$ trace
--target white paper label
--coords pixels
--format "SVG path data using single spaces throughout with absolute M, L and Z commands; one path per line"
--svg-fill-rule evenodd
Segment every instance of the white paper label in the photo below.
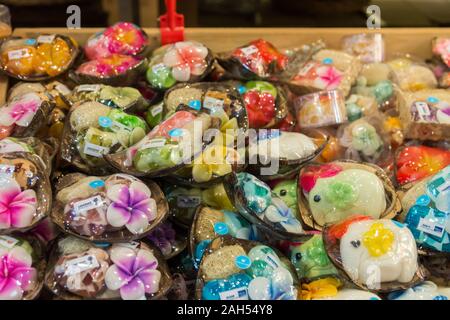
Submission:
M 313 68 L 315 64 L 311 62 L 307 63 L 298 73 L 298 75 L 302 76 L 306 76 L 309 71 Z
M 159 63 L 159 64 L 154 65 L 152 68 L 153 73 L 157 73 L 161 70 L 165 68 L 165 65 L 163 63 Z
M 115 132 L 120 131 L 124 131 L 131 132 L 132 130 L 131 128 L 121 123 L 114 121 L 112 121 L 112 123 L 110 127 L 111 130 Z
M 77 92 L 98 92 L 100 89 L 100 85 L 90 84 L 85 84 L 77 87 Z
M 443 236 L 445 229 L 445 219 L 443 224 L 439 223 L 440 222 L 435 219 L 423 218 L 420 218 L 419 223 L 417 229 L 426 233 L 440 238 L 441 237 Z
M 98 195 L 93 197 L 83 200 L 74 203 L 74 211 L 77 215 L 90 210 L 103 206 L 103 200 L 101 196 Z
M 37 40 L 38 43 L 52 43 L 54 41 L 55 37 L 55 35 L 42 35 L 38 37 Z
M 15 166 L 13 165 L 9 165 L 1 164 L 0 167 L 0 175 L 3 175 L 8 177 L 12 177 L 15 171 Z
M 4 235 L 5 236 L 0 236 L 0 246 L 6 247 L 6 248 L 10 249 L 14 247 L 14 246 L 20 241 L 12 237 Z
M 223 109 L 224 102 L 223 100 L 210 97 L 206 96 L 203 103 L 204 108 L 211 110 L 219 108 Z
M 153 139 L 144 144 L 140 149 L 142 150 L 146 149 L 155 148 L 161 147 L 165 145 L 166 139 L 161 138 L 159 139 Z
M 99 263 L 94 255 L 88 255 L 73 259 L 66 262 L 65 263 L 65 267 L 66 269 L 64 274 L 67 276 L 70 276 L 99 267 Z
M 180 195 L 177 198 L 177 206 L 181 208 L 193 208 L 198 206 L 201 202 L 201 198 L 200 196 Z
M 427 103 L 423 102 L 416 102 L 416 106 L 419 116 L 423 121 L 426 116 L 430 116 L 431 113 Z
M 239 288 L 238 288 L 222 292 L 219 292 L 220 301 L 221 300 L 248 300 L 248 291 L 246 287 L 241 287 Z
M 109 153 L 109 148 L 87 142 L 85 143 L 84 152 L 86 154 L 95 157 L 100 158 Z
M 11 60 L 15 60 L 28 57 L 30 56 L 28 49 L 24 48 L 23 49 L 13 50 L 8 52 L 8 59 Z
M 250 46 L 242 48 L 241 49 L 242 52 L 247 56 L 255 53 L 258 52 L 258 48 L 256 47 L 257 46 L 251 45 Z
M 151 115 L 154 116 L 158 115 L 159 114 L 163 111 L 163 105 L 161 104 L 156 106 L 151 109 Z
M 60 93 L 65 96 L 65 95 L 69 95 L 71 92 L 71 90 L 66 86 L 62 84 L 59 84 L 55 86 L 55 89 Z

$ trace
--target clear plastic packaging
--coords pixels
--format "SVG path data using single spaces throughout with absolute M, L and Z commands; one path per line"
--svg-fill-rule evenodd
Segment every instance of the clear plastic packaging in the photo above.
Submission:
M 347 122 L 347 118 L 346 107 L 344 98 L 340 92 L 336 90 L 330 91 L 323 91 L 306 95 L 300 96 L 293 101 L 298 125 L 302 128 L 312 128 L 330 126 L 341 124 Z
M 72 107 L 65 124 L 61 147 L 61 157 L 65 160 L 84 172 L 95 174 L 106 174 L 114 170 L 108 165 L 104 158 L 105 155 L 112 154 L 122 151 L 144 139 L 149 130 L 145 120 L 133 114 L 129 113 L 129 109 L 112 108 L 96 101 L 79 102 Z
M 440 60 L 445 63 L 446 66 L 450 68 L 450 37 L 437 37 L 433 39 L 432 44 L 432 50 L 433 54 L 437 56 Z
M 104 177 L 88 176 L 77 173 L 62 176 L 56 186 L 54 204 L 52 209 L 51 218 L 56 225 L 66 232 L 88 240 L 114 242 L 135 240 L 143 237 L 154 229 L 168 216 L 168 205 L 164 195 L 156 183 L 149 181 L 144 182 L 134 177 L 123 174 L 116 174 Z
M 436 89 L 432 90 L 422 90 L 414 92 L 405 92 L 400 96 L 399 111 L 399 115 L 404 127 L 405 137 L 411 139 L 428 140 L 432 140 L 436 141 L 441 140 L 450 139 L 450 94 L 449 90 L 441 89 Z
M 418 62 L 419 60 L 411 57 L 411 55 L 401 56 L 387 62 L 391 68 L 394 73 L 394 80 L 402 91 L 415 91 L 427 89 L 432 89 L 437 87 L 437 80 L 435 76 L 431 70 L 425 64 Z
M 170 217 L 173 222 L 179 226 L 187 230 L 191 227 L 195 214 L 196 210 L 199 205 L 204 204 L 203 194 L 203 190 L 199 188 L 191 187 L 185 187 L 175 184 L 167 184 L 163 189 L 169 204 L 170 212 Z
M 151 300 L 164 298 L 172 284 L 171 276 L 167 265 L 160 251 L 153 246 L 141 241 L 110 244 L 106 243 L 93 243 L 69 236 L 57 240 L 50 256 L 45 278 L 45 286 L 62 300 L 80 300 L 84 299 L 107 300 Z
M 285 202 L 274 193 L 267 184 L 249 173 L 244 172 L 233 174 L 228 175 L 225 179 L 224 185 L 227 192 L 228 196 L 239 213 L 246 219 L 258 227 L 258 229 L 276 239 L 301 239 L 304 235 L 304 231 L 296 212 L 294 212 L 287 206 Z
M 297 300 L 299 283 L 295 271 L 290 261 L 277 251 L 268 246 L 255 242 L 231 238 L 230 236 L 215 238 L 205 252 L 200 265 L 196 286 L 196 299 L 206 300 Z
M 262 39 L 258 39 L 252 41 L 245 45 L 227 53 L 219 54 L 218 59 L 219 64 L 225 69 L 227 75 L 234 79 L 245 80 L 264 80 L 276 76 L 285 70 L 287 66 L 289 58 L 267 41 Z
M 4 5 L 0 5 L 0 42 L 3 41 L 1 40 L 10 36 L 12 32 L 11 21 L 11 17 L 10 12 L 7 6 Z
M 28 81 L 38 81 L 47 80 L 62 75 L 75 64 L 79 51 L 78 44 L 71 37 L 55 34 L 42 34 L 35 38 L 24 39 L 20 38 L 11 38 L 4 42 L 0 48 L 0 69 L 8 75 L 17 79 Z
M 27 150 L 25 151 L 14 151 L 0 154 L 0 191 L 2 207 L 2 211 L 0 214 L 0 234 L 7 234 L 17 231 L 23 232 L 32 228 L 48 215 L 51 209 L 52 197 L 52 193 L 49 179 L 51 167 L 48 163 L 46 164 L 40 156 Z
M 14 234 L 9 236 L 0 236 L 0 260 L 1 270 L 0 279 L 3 285 L 0 290 L 0 300 L 32 300 L 38 298 L 44 282 L 44 276 L 46 265 L 45 254 L 40 242 L 34 237 L 27 235 L 18 235 Z
M 55 105 L 53 98 L 44 92 L 38 93 L 30 91 L 10 98 L 4 105 L 0 107 L 0 140 L 9 136 L 18 138 L 35 136 L 39 131 L 47 125 L 47 120 Z
M 418 261 L 418 255 L 415 240 L 409 229 L 401 223 L 393 220 L 383 219 L 374 219 L 368 216 L 354 215 L 334 225 L 327 225 L 323 230 L 324 243 L 329 257 L 342 273 L 358 287 L 375 292 L 391 292 L 397 290 L 409 288 L 424 280 L 426 272 Z
M 353 301 L 364 300 L 362 301 L 378 300 L 382 300 L 379 296 L 371 292 L 366 290 L 362 290 L 354 289 L 354 286 L 350 285 L 344 288 L 342 282 L 335 278 L 325 278 L 317 280 L 307 283 L 302 283 L 302 300 L 336 300 L 343 301 L 343 300 Z
M 147 239 L 160 250 L 166 260 L 168 260 L 176 256 L 182 252 L 187 246 L 187 239 L 185 235 L 176 227 L 169 221 L 164 221 L 157 227 L 146 236 Z
M 429 300 L 450 300 L 450 288 L 440 288 L 434 283 L 430 281 L 426 281 L 406 290 L 398 291 L 393 292 L 388 295 L 388 300 L 418 300 L 422 301 Z
M 394 218 L 401 210 L 401 203 L 390 180 L 382 169 L 372 164 L 341 160 L 319 165 L 315 164 L 306 165 L 300 170 L 299 179 L 298 199 L 301 216 L 304 223 L 310 227 L 321 230 L 325 224 L 339 222 L 354 214 L 366 215 L 375 219 L 384 218 Z
M 160 90 L 165 90 L 170 88 L 177 83 L 184 82 L 199 82 L 211 72 L 214 60 L 211 50 L 199 42 L 193 41 L 183 41 L 166 45 L 154 51 L 150 60 L 146 76 L 148 83 L 154 88 Z
M 352 85 L 355 81 L 361 69 L 362 64 L 358 58 L 344 52 L 327 49 L 323 49 L 313 54 L 311 59 L 307 62 L 301 61 L 296 67 L 290 66 L 290 71 L 283 76 L 283 81 L 287 83 L 289 87 L 295 94 L 300 95 L 318 91 L 331 90 L 338 90 L 345 98 L 349 93 Z
M 363 34 L 356 34 L 344 37 L 342 41 L 342 49 L 347 53 L 353 55 L 357 57 L 364 63 L 383 62 L 385 54 L 385 49 L 383 35 L 380 33 L 365 33 Z

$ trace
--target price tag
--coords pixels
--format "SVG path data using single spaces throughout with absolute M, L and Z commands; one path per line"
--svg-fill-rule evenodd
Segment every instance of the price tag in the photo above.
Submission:
M 206 96 L 203 103 L 204 108 L 211 110 L 216 109 L 218 108 L 223 109 L 224 101 L 220 99 L 217 99 L 212 97 Z
M 158 148 L 164 146 L 166 142 L 166 139 L 162 138 L 158 139 L 153 139 L 144 144 L 140 149 L 143 150 L 143 149 Z
M 112 121 L 110 128 L 112 131 L 116 132 L 120 131 L 124 131 L 131 132 L 132 130 L 131 128 L 123 124 L 116 121 Z
M 55 37 L 55 35 L 42 35 L 38 37 L 37 40 L 38 43 L 52 43 L 54 41 Z
M 86 141 L 84 148 L 84 153 L 91 156 L 95 157 L 100 158 L 109 153 L 110 149 L 107 147 L 105 147 L 94 144 L 87 142 Z
M 256 46 L 252 45 L 250 45 L 250 46 L 242 48 L 241 47 L 241 51 L 245 54 L 244 55 L 248 56 L 258 52 L 258 48 Z
M 6 248 L 10 249 L 14 247 L 14 246 L 20 241 L 12 237 L 4 235 L 5 236 L 0 236 L 0 246 L 6 247 Z
M 441 238 L 443 235 L 445 231 L 446 220 L 448 216 L 441 218 L 432 218 L 428 216 L 424 218 L 420 218 L 419 223 L 417 229 L 424 232 L 425 233 Z M 431 212 L 434 209 L 430 209 Z
M 22 48 L 24 49 L 13 50 L 8 52 L 8 59 L 11 60 L 15 60 L 28 57 L 30 56 L 30 54 L 27 48 Z
M 90 210 L 103 206 L 103 200 L 101 196 L 98 195 L 93 197 L 83 200 L 74 203 L 74 211 L 77 215 Z
M 151 115 L 154 117 L 159 114 L 163 111 L 163 105 L 161 104 L 156 106 L 151 109 Z
M 248 295 L 248 291 L 246 287 L 241 287 L 239 288 L 238 288 L 222 292 L 219 292 L 220 301 L 221 300 L 247 300 L 249 299 Z
M 100 266 L 95 256 L 93 255 L 88 255 L 73 259 L 66 262 L 65 263 L 65 267 L 66 269 L 64 274 L 67 276 L 71 276 L 86 271 L 97 268 Z
M 99 91 L 101 86 L 97 84 L 85 84 L 77 87 L 77 92 L 97 92 Z
M 427 103 L 423 102 L 416 102 L 415 105 L 417 109 L 419 116 L 422 120 L 425 120 L 425 117 L 430 116 L 431 113 L 429 107 Z
M 201 197 L 199 196 L 183 195 L 179 195 L 177 198 L 177 206 L 180 208 L 194 208 L 201 204 Z

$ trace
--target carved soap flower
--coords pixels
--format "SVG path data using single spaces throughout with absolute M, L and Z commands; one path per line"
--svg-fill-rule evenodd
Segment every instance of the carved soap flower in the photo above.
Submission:
M 363 243 L 369 252 L 371 256 L 375 257 L 379 257 L 384 255 L 391 250 L 394 243 L 395 236 L 393 231 L 387 228 L 381 223 L 374 223 L 370 228 L 363 236 Z
M 357 190 L 355 190 L 354 186 L 348 183 L 343 182 L 339 181 L 333 181 L 328 187 L 325 193 L 326 199 L 336 207 L 342 209 L 346 208 L 354 203 L 358 196 Z
M 314 82 L 317 87 L 320 88 L 328 90 L 336 89 L 339 85 L 340 84 L 343 77 L 342 73 L 339 70 L 332 66 L 325 66 L 327 65 L 317 68 L 316 72 L 317 76 L 316 80 Z
M 208 65 L 205 59 L 208 54 L 208 49 L 203 45 L 197 42 L 189 41 L 175 43 L 165 54 L 163 60 L 163 64 L 172 68 L 172 75 L 175 80 L 182 82 L 188 81 L 192 75 L 199 76 L 204 73 Z
M 361 152 L 367 156 L 372 156 L 383 146 L 383 142 L 377 132 L 375 128 L 371 125 L 364 122 L 359 125 L 354 127 L 352 130 L 352 144 L 355 149 Z
M 115 185 L 108 189 L 107 196 L 112 202 L 107 211 L 107 219 L 108 223 L 115 227 L 119 227 L 126 226 L 127 229 L 134 234 L 143 233 L 148 226 L 150 222 L 156 218 L 157 210 L 155 200 L 151 198 L 151 191 L 146 185 L 138 181 L 134 181 L 130 185 L 120 184 Z
M 5 107 L 0 109 L 0 126 L 10 126 L 14 124 L 24 127 L 28 126 L 31 122 L 41 104 L 41 100 L 37 95 L 33 94 L 26 94 L 21 99 L 12 102 Z
M 159 289 L 161 274 L 157 269 L 158 265 L 158 261 L 150 251 L 142 249 L 136 250 L 129 248 L 120 246 L 112 247 L 110 258 L 114 264 L 109 267 L 106 273 L 105 280 L 106 286 L 111 290 L 120 290 L 120 295 L 123 300 L 140 300 L 145 299 L 145 294 L 155 294 Z
M 0 248 L 0 300 L 21 300 L 26 292 L 32 289 L 36 285 L 37 277 L 37 272 L 35 268 L 31 267 L 32 263 L 32 257 L 26 250 L 21 247 L 15 247 L 9 251 Z
M 15 228 L 23 228 L 31 225 L 34 216 L 36 212 L 37 200 L 35 191 L 30 189 L 28 190 L 22 191 L 18 183 L 14 179 L 8 178 L 3 178 L 0 184 L 0 229 Z

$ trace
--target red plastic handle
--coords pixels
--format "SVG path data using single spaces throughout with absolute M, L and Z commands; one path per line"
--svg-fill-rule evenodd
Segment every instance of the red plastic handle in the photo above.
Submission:
M 176 14 L 177 16 L 176 9 L 176 0 L 165 0 L 166 12 L 168 19 L 168 24 L 169 26 L 172 30 L 175 29 L 176 25 Z

